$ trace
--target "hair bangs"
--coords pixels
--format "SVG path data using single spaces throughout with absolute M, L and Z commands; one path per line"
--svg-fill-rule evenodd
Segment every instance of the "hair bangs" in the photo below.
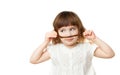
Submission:
M 75 19 L 77 18 L 73 18 L 75 17 L 71 15 L 72 16 L 68 15 L 70 16 L 66 15 L 63 15 L 65 16 L 62 16 L 58 19 L 60 20 L 55 21 L 58 23 L 53 23 L 56 25 L 54 25 L 56 29 L 58 29 L 65 26 L 70 26 L 71 25 L 76 26 L 80 23 L 77 22 L 79 21 Z

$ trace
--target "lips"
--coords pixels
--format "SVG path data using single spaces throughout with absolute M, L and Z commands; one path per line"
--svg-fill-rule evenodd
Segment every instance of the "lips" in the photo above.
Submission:
M 73 40 L 75 38 L 66 38 L 65 40 L 69 42 Z

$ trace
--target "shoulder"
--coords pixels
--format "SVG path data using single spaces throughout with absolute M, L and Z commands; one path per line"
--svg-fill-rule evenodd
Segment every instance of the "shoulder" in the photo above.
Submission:
M 83 49 L 88 49 L 86 50 L 91 49 L 95 49 L 97 46 L 95 44 L 88 41 L 84 41 L 86 42 L 79 43 L 78 46 L 79 47 Z
M 48 53 L 49 53 L 51 58 L 55 57 L 57 55 L 61 48 L 61 44 L 54 44 L 56 45 L 52 44 L 49 44 L 47 48 Z
M 49 43 L 48 48 L 56 48 L 61 46 L 63 44 L 50 44 Z
M 62 44 L 49 44 L 47 48 L 48 51 L 52 51 L 51 50 L 53 51 L 57 51 L 60 47 L 61 49 Z

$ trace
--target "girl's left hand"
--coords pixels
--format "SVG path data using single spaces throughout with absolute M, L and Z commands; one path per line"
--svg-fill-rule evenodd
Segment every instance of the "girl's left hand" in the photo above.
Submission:
M 96 37 L 95 33 L 91 30 L 85 30 L 87 31 L 83 32 L 83 35 L 86 39 L 94 41 L 92 40 L 96 39 Z

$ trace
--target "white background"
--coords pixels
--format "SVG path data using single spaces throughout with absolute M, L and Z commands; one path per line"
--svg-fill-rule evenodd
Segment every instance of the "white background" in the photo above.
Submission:
M 65 10 L 74 11 L 80 17 L 82 21 L 84 26 L 88 29 L 92 29 L 96 34 L 99 37 L 110 45 L 114 50 L 116 54 L 114 58 L 110 59 L 93 58 L 93 62 L 97 75 L 120 75 L 120 48 L 119 44 L 120 40 L 120 27 L 119 29 L 120 21 L 120 4 L 119 0 L 0 0 L 0 75 L 49 75 L 50 65 L 50 61 L 35 65 L 29 63 L 29 60 L 32 53 L 42 42 L 44 38 L 45 33 L 52 30 L 52 23 L 56 15 L 60 12 Z

